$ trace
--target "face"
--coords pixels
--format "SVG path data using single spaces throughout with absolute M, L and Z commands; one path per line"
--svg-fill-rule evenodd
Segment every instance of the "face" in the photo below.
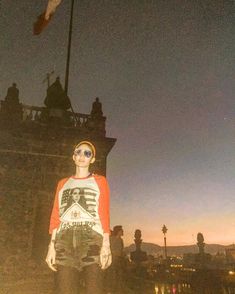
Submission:
M 74 150 L 73 160 L 74 160 L 76 166 L 86 168 L 88 168 L 90 164 L 94 162 L 95 160 L 94 156 L 93 158 L 93 153 L 91 148 L 90 146 L 86 144 L 82 144 Z
M 72 193 L 72 197 L 75 202 L 78 202 L 80 198 L 79 191 L 80 190 L 75 188 Z
M 119 238 L 120 237 L 123 236 L 124 232 L 123 229 L 120 229 L 118 233 Z

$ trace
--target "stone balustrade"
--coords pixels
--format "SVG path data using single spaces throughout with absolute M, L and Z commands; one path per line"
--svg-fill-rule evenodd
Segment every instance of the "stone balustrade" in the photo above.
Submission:
M 5 109 L 4 109 L 6 101 L 1 101 L 0 117 L 4 118 L 5 123 L 8 119 L 12 121 L 12 117 L 17 117 L 17 110 L 20 109 L 22 115 L 18 115 L 18 121 L 29 124 L 29 122 L 39 124 L 46 124 L 53 121 L 56 123 L 60 122 L 60 125 L 69 128 L 92 131 L 92 130 L 102 135 L 105 135 L 105 122 L 106 118 L 102 116 L 100 117 L 94 117 L 89 114 L 75 113 L 71 111 L 67 111 L 60 109 L 52 109 L 45 107 L 33 106 L 24 104 L 20 104 L 15 108 L 11 106 Z
M 63 111 L 62 111 L 58 109 L 48 109 L 45 107 L 32 106 L 24 104 L 22 104 L 23 108 L 23 121 L 41 121 L 43 120 L 43 116 L 47 111 L 47 114 L 59 117 Z M 71 126 L 75 127 L 80 126 L 85 126 L 87 122 L 91 119 L 91 116 L 88 114 L 77 113 L 73 113 L 70 111 L 66 111 L 66 114 L 69 119 L 70 123 L 71 121 Z

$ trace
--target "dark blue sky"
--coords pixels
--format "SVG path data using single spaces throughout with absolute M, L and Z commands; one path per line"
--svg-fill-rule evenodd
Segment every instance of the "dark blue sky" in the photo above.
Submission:
M 75 0 L 75 15 L 69 87 L 69 95 L 76 112 L 90 113 L 92 101 L 98 96 L 103 104 L 103 110 L 107 118 L 107 135 L 118 140 L 108 159 L 108 174 L 112 195 L 111 209 L 112 213 L 112 225 L 120 223 L 124 226 L 126 242 L 131 242 L 135 228 L 142 228 L 144 240 L 162 244 L 161 226 L 165 223 L 169 229 L 168 236 L 169 244 L 186 244 L 195 242 L 195 237 L 199 231 L 204 233 L 206 243 L 218 242 L 227 244 L 235 241 L 234 200 L 235 183 L 234 178 L 235 158 L 234 154 L 235 132 L 235 9 L 234 2 L 218 0 L 127 1 Z M 23 103 L 41 106 L 46 94 L 46 84 L 41 83 L 47 72 L 53 71 L 64 80 L 70 1 L 64 0 L 58 8 L 50 24 L 40 36 L 32 36 L 32 24 L 47 5 L 47 0 L 35 1 L 28 0 L 14 1 L 1 0 L 0 66 L 1 70 L 0 89 L 0 98 L 3 99 L 10 84 L 15 80 L 20 90 L 20 96 Z

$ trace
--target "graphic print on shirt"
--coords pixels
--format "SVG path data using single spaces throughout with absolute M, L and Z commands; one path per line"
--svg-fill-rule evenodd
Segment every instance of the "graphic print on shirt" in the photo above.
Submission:
M 73 267 L 80 271 L 85 266 L 93 264 L 99 264 L 100 259 L 99 258 L 100 249 L 102 245 L 103 233 L 109 233 L 109 190 L 105 176 L 93 175 L 84 179 L 75 178 L 74 176 L 62 179 L 58 182 L 50 223 L 49 230 L 51 234 L 55 228 L 56 230 L 55 244 L 56 254 L 56 263 L 65 266 Z
M 60 219 L 62 223 L 62 229 L 66 229 L 77 226 L 82 225 L 87 225 L 95 229 L 96 221 L 98 215 L 97 208 L 97 204 L 96 200 L 97 192 L 91 188 L 87 187 L 76 187 L 71 189 L 67 189 L 63 191 L 61 199 L 60 214 Z

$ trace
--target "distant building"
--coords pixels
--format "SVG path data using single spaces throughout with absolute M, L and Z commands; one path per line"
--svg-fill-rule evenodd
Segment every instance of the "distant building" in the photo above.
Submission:
M 231 264 L 235 264 L 235 247 L 231 247 L 233 248 L 227 248 L 225 251 L 227 263 Z

